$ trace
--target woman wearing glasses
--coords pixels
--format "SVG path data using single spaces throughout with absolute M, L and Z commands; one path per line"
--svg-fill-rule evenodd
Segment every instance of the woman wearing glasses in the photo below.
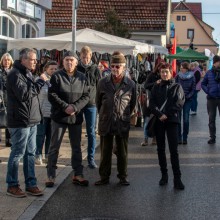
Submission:
M 136 101 L 136 87 L 134 82 L 125 74 L 126 66 L 126 60 L 123 54 L 118 52 L 112 56 L 111 61 L 111 73 L 107 76 L 101 79 L 98 84 L 96 98 L 96 102 L 97 108 L 99 115 L 99 124 L 98 129 L 100 137 L 101 160 L 99 169 L 100 179 L 99 181 L 95 182 L 95 185 L 103 185 L 108 184 L 111 172 L 112 151 L 113 147 L 113 141 L 115 137 L 117 148 L 117 166 L 119 182 L 120 185 L 129 185 L 129 181 L 127 179 L 127 154 L 128 140 L 130 125 L 130 116 L 135 107 Z
M 166 143 L 165 138 L 165 134 L 167 137 L 169 147 L 170 155 L 174 178 L 174 189 L 184 190 L 184 186 L 181 180 L 181 175 L 179 162 L 178 149 L 178 124 L 180 123 L 179 118 L 179 114 L 185 101 L 183 89 L 180 85 L 176 83 L 172 77 L 172 68 L 170 64 L 166 63 L 161 65 L 160 72 L 161 81 L 153 86 L 151 93 L 149 107 L 151 111 L 157 118 L 156 123 L 155 130 L 157 145 L 158 156 L 160 168 L 162 175 L 162 177 L 159 182 L 159 186 L 165 186 L 168 182 L 168 175 L 166 155 L 165 148 Z

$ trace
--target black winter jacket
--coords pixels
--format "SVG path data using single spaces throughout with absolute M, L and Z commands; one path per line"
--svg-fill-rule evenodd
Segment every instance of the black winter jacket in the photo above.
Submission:
M 158 119 L 164 114 L 168 117 L 166 121 L 164 122 L 167 122 L 180 123 L 179 118 L 179 114 L 182 109 L 183 106 L 185 101 L 185 97 L 184 92 L 180 84 L 175 83 L 173 79 L 168 81 L 163 81 L 162 80 L 160 84 L 155 84 L 151 91 L 151 94 L 149 106 L 151 110 L 151 111 Z M 166 98 L 168 98 L 165 106 L 161 112 L 160 109 L 164 102 L 165 102 Z
M 83 116 L 81 111 L 84 106 L 88 103 L 89 99 L 89 87 L 87 86 L 87 82 L 86 78 L 82 72 L 76 71 L 71 79 L 68 75 L 64 68 L 63 70 L 59 70 L 55 72 L 52 76 L 50 81 L 51 85 L 48 91 L 48 99 L 52 106 L 51 111 L 51 117 L 54 121 L 58 123 L 71 124 L 82 124 L 83 120 Z M 71 104 L 77 113 L 72 116 L 68 114 L 65 111 L 69 104 Z
M 101 73 L 100 72 L 96 64 L 92 64 L 90 67 L 89 65 L 86 69 L 80 62 L 77 67 L 77 70 L 85 75 L 87 79 L 90 92 L 89 93 L 90 98 L 88 104 L 88 106 L 95 106 L 95 102 L 96 92 L 97 85 L 100 78 Z
M 119 135 L 123 137 L 127 137 L 129 132 L 130 126 L 130 116 L 134 109 L 135 108 L 137 96 L 135 83 L 125 75 L 118 90 L 116 92 L 115 86 L 112 81 L 112 77 L 110 73 L 109 75 L 101 79 L 99 82 L 97 90 L 96 99 L 97 108 L 99 115 L 99 134 L 103 136 L 110 134 L 115 135 Z
M 23 66 L 19 60 L 14 61 L 13 69 L 8 73 L 7 78 L 7 115 L 8 127 L 11 128 L 28 127 L 37 124 L 41 121 L 42 115 L 41 117 L 40 106 L 38 96 L 40 92 L 41 87 L 44 85 L 44 81 L 40 79 L 35 82 L 34 79 L 27 77 L 27 70 L 25 66 Z

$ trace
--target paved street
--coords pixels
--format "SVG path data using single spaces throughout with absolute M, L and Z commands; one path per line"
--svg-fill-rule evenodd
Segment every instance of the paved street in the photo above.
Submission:
M 180 145 L 179 149 L 182 174 L 182 179 L 186 187 L 184 191 L 177 191 L 173 189 L 171 166 L 169 161 L 169 182 L 167 186 L 163 187 L 159 187 L 158 182 L 160 178 L 160 173 L 158 165 L 156 150 L 156 146 L 150 145 L 146 147 L 141 147 L 140 143 L 142 140 L 142 128 L 132 128 L 130 135 L 128 172 L 131 185 L 127 187 L 123 187 L 117 186 L 116 169 L 116 162 L 114 154 L 113 156 L 113 166 L 110 184 L 106 186 L 94 186 L 94 182 L 99 178 L 98 174 L 98 170 L 93 170 L 85 169 L 85 175 L 90 181 L 90 187 L 84 187 L 76 186 L 71 183 L 71 174 L 61 185 L 36 216 L 34 220 L 47 219 L 78 219 L 84 220 L 95 219 L 146 220 L 171 220 L 206 219 L 213 220 L 220 219 L 220 210 L 219 206 L 220 202 L 220 135 L 219 116 L 217 122 L 217 143 L 212 146 L 208 145 L 207 141 L 209 137 L 208 133 L 206 104 L 205 93 L 199 92 L 199 106 L 198 115 L 190 117 L 190 133 L 188 141 L 188 145 Z M 97 151 L 97 163 L 100 156 L 99 151 Z
M 30 196 L 23 199 L 18 199 L 6 196 L 6 187 L 5 180 L 7 161 L 10 152 L 10 148 L 6 148 L 2 142 L 0 146 L 0 158 L 2 162 L 0 166 L 0 219 L 8 219 L 12 220 L 17 219 L 25 220 L 34 219 L 77 219 L 81 220 L 86 219 L 107 219 L 134 220 L 181 219 L 185 220 L 192 219 L 220 219 L 220 211 L 219 207 L 220 199 L 220 125 L 220 121 L 218 116 L 217 125 L 217 143 L 212 146 L 207 145 L 208 135 L 208 117 L 206 111 L 206 101 L 204 92 L 199 92 L 199 110 L 197 116 L 190 116 L 190 134 L 187 146 L 181 144 L 179 147 L 182 176 L 186 189 L 180 192 L 173 189 L 172 174 L 169 160 L 169 184 L 165 187 L 159 187 L 158 183 L 160 176 L 156 151 L 156 146 L 150 145 L 146 147 L 141 147 L 140 143 L 142 140 L 142 128 L 132 128 L 129 141 L 129 163 L 128 168 L 129 178 L 131 185 L 127 187 L 121 187 L 117 186 L 116 158 L 113 154 L 113 167 L 110 185 L 98 187 L 93 184 L 99 178 L 97 170 L 91 170 L 86 167 L 86 160 L 84 161 L 85 169 L 85 176 L 90 180 L 90 186 L 86 188 L 76 186 L 71 183 L 70 150 L 68 138 L 65 138 L 62 145 L 59 158 L 56 186 L 51 189 L 43 187 L 46 175 L 45 165 L 40 166 L 36 166 L 36 173 L 40 188 L 44 189 L 44 196 L 38 198 Z M 83 130 L 83 155 L 85 159 L 86 153 L 85 149 L 86 145 L 85 130 Z M 20 180 L 21 188 L 24 189 L 24 183 L 22 171 L 22 166 L 20 166 Z M 98 164 L 100 155 L 98 148 L 96 156 Z

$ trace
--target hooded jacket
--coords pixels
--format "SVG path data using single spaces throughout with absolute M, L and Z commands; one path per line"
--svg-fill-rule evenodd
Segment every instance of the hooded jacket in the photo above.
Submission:
M 179 83 L 182 87 L 185 94 L 185 98 L 186 100 L 190 100 L 192 97 L 196 89 L 196 85 L 195 80 L 194 73 L 190 71 L 189 71 L 185 73 L 179 72 L 175 79 L 176 83 Z
M 14 62 L 13 69 L 7 74 L 7 116 L 8 128 L 17 128 L 22 127 L 20 128 L 29 127 L 38 124 L 41 120 L 42 116 L 41 115 L 40 106 L 39 102 L 38 95 L 41 89 L 45 82 L 41 79 L 38 79 L 35 83 L 34 79 L 27 75 L 29 71 L 25 66 L 24 67 L 18 59 Z

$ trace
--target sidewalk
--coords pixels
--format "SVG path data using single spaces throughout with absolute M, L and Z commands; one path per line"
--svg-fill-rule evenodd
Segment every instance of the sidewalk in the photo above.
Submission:
M 7 187 L 5 180 L 6 178 L 7 167 L 7 163 L 10 152 L 10 147 L 5 147 L 4 130 L 2 130 L 2 141 L 0 144 L 0 160 L 2 161 L 0 164 L 0 219 L 5 220 L 26 219 L 30 220 L 40 209 L 45 203 L 49 199 L 59 186 L 66 178 L 72 171 L 70 158 L 71 156 L 71 148 L 69 142 L 68 133 L 65 134 L 60 150 L 58 162 L 57 167 L 58 165 L 57 173 L 56 184 L 53 188 L 49 190 L 45 187 L 44 183 L 46 178 L 46 165 L 36 165 L 36 175 L 38 182 L 38 187 L 44 190 L 44 195 L 40 197 L 29 196 L 25 198 L 16 198 L 6 195 Z M 83 162 L 84 166 L 87 166 L 86 155 L 87 157 L 87 139 L 85 136 L 85 130 L 83 127 L 82 138 L 82 142 Z M 20 162 L 19 171 L 19 179 L 20 185 L 22 190 L 24 190 L 24 179 L 22 167 L 22 162 Z M 98 135 L 97 140 L 98 142 Z

